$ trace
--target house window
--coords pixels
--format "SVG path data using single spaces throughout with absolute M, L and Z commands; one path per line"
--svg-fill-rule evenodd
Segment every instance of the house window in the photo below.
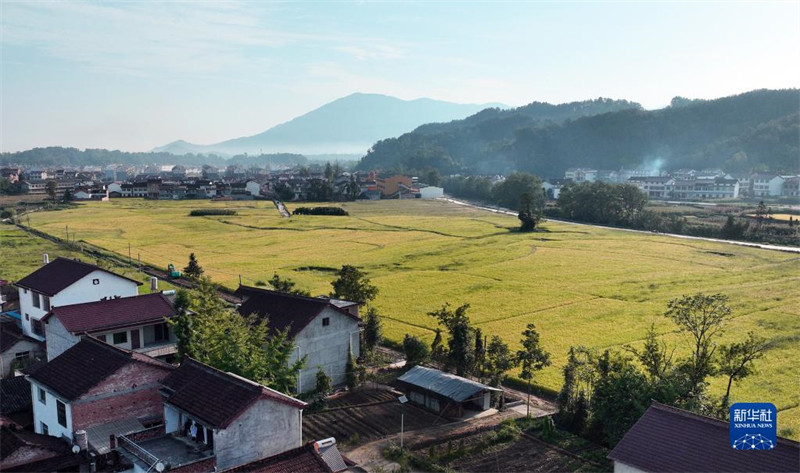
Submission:
M 15 360 L 19 361 L 28 359 L 30 356 L 30 351 L 25 351 L 21 352 L 17 352 L 14 356 Z
M 38 396 L 39 400 L 42 404 L 46 404 L 46 391 L 40 387 L 38 389 Z
M 31 328 L 33 333 L 40 336 L 44 336 L 44 333 L 41 321 L 36 319 L 32 319 L 34 320 L 31 320 Z
M 40 302 L 39 294 L 35 292 L 31 292 L 33 306 L 37 308 L 40 308 L 41 305 Z
M 42 295 L 43 303 L 43 307 L 45 311 L 50 311 L 51 307 L 50 302 L 50 298 L 47 296 Z
M 115 345 L 127 343 L 128 341 L 128 332 L 127 331 L 123 332 L 113 333 L 113 342 Z
M 40 422 L 40 426 L 41 434 L 44 435 L 49 435 L 49 430 L 47 424 Z
M 93 279 L 92 284 L 94 285 L 98 285 L 100 284 L 100 280 L 98 279 Z
M 56 400 L 57 414 L 58 422 L 62 426 L 67 428 L 66 408 L 65 404 L 59 400 Z
M 329 326 L 330 324 L 330 318 L 328 317 L 324 317 L 322 320 L 322 325 L 325 326 Z
M 27 312 L 25 315 L 25 319 L 26 321 L 30 320 L 29 314 Z

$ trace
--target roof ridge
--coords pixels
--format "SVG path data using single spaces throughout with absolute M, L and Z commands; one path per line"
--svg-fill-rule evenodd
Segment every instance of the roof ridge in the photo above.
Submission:
M 57 309 L 70 308 L 77 306 L 82 306 L 101 305 L 109 302 L 134 299 L 135 298 L 141 298 L 160 295 L 162 299 L 169 303 L 169 300 L 160 292 L 155 293 L 139 294 L 132 296 L 126 296 L 107 298 L 95 301 L 84 302 L 80 303 L 72 304 L 68 304 L 59 306 L 55 306 L 51 308 L 50 313 Z
M 208 373 L 224 379 L 232 379 L 238 382 L 236 383 L 253 390 L 254 393 L 260 393 L 260 389 L 258 389 L 261 385 L 243 377 L 232 373 L 223 371 L 205 363 L 199 361 L 192 357 L 186 357 L 186 361 L 183 363 L 192 362 L 198 365 Z
M 244 288 L 262 293 L 274 294 L 278 296 L 285 297 L 293 299 L 299 299 L 306 300 L 323 304 L 328 305 L 332 305 L 328 300 L 317 297 L 309 296 L 304 296 L 280 291 L 261 288 L 243 285 L 240 284 L 239 289 Z

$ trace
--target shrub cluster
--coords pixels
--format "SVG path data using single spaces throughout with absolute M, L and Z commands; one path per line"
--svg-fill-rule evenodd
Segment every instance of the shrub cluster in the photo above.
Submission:
M 234 210 L 230 209 L 195 209 L 190 212 L 189 216 L 224 216 L 235 215 L 238 213 Z
M 327 207 L 299 207 L 293 211 L 293 215 L 313 215 L 336 216 L 345 216 L 349 215 L 347 211 L 339 207 L 325 206 Z

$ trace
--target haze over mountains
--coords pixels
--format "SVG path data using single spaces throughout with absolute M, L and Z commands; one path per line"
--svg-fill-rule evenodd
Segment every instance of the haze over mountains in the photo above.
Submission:
M 466 117 L 488 107 L 507 107 L 501 104 L 460 104 L 424 98 L 408 101 L 380 94 L 355 93 L 329 103 L 285 123 L 273 127 L 257 135 L 232 139 L 215 144 L 205 145 L 194 144 L 180 140 L 152 150 L 180 155 L 189 154 L 215 154 L 229 156 L 241 154 L 280 153 L 297 153 L 307 155 L 334 154 L 350 154 L 357 158 L 363 156 L 373 143 L 381 139 L 396 136 L 412 130 L 422 124 L 432 122 L 444 122 Z
M 758 90 L 734 96 L 710 100 L 673 99 L 671 106 L 657 110 L 644 110 L 636 103 L 602 99 L 555 106 L 537 103 L 509 110 L 485 110 L 471 117 L 445 124 L 424 125 L 397 138 L 388 138 L 375 144 L 359 165 L 359 169 L 390 169 L 402 172 L 414 172 L 435 167 L 442 173 L 483 174 L 527 171 L 546 177 L 559 177 L 570 167 L 591 167 L 601 169 L 633 168 L 659 161 L 666 169 L 720 167 L 729 172 L 769 171 L 783 173 L 797 173 L 800 169 L 800 90 L 782 90 Z

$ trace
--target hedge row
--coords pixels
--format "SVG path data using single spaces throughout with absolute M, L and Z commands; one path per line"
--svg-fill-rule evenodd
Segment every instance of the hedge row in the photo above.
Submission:
M 339 216 L 345 216 L 349 215 L 347 211 L 339 207 L 314 207 L 310 208 L 306 207 L 299 207 L 293 211 L 293 215 L 316 215 Z
M 235 210 L 227 209 L 193 209 L 189 214 L 189 216 L 213 216 L 226 215 L 224 216 L 232 215 L 236 215 L 237 212 Z

